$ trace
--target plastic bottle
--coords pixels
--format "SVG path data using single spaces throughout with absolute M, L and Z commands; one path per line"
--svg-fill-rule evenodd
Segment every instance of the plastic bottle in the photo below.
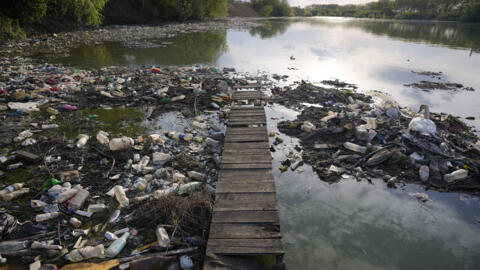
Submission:
M 135 162 L 135 163 L 139 162 L 140 158 L 140 154 L 139 153 L 135 153 L 133 157 L 133 162 Z
M 8 241 L 0 242 L 0 253 L 11 251 L 15 251 L 27 248 L 29 243 L 28 239 L 24 241 Z
M 118 219 L 120 216 L 120 210 L 116 209 L 118 210 L 115 210 L 114 212 L 109 219 L 108 223 L 115 223 Z
M 186 238 L 186 242 L 190 244 L 195 246 L 199 246 L 200 247 L 205 245 L 205 241 L 198 237 L 194 236 L 193 237 L 187 236 Z
M 419 171 L 419 176 L 422 182 L 426 182 L 428 180 L 429 176 L 429 167 L 425 165 L 421 165 L 423 166 L 420 166 Z
M 85 134 L 81 134 L 77 136 L 78 140 L 75 147 L 80 148 L 86 145 L 87 141 L 89 140 L 89 136 Z
M 95 258 L 103 258 L 104 256 L 105 250 L 103 244 L 98 245 L 94 247 L 95 246 L 90 246 L 79 249 L 75 249 L 65 256 L 67 260 L 71 261 L 72 262 L 77 262 L 88 259 Z
M 5 192 L 6 193 L 10 193 L 21 189 L 22 187 L 23 189 L 24 183 L 16 183 L 14 184 L 13 184 L 7 187 L 1 191 L 0 191 L 1 193 Z
M 115 138 L 111 140 L 110 139 L 109 146 L 110 150 L 114 151 L 126 149 L 130 149 L 134 144 L 134 140 L 131 138 L 127 137 L 123 137 L 121 138 Z
M 171 157 L 171 155 L 167 153 L 155 152 L 153 154 L 153 164 L 158 165 L 163 165 L 169 161 L 170 161 Z
M 43 126 L 42 124 L 42 129 L 54 129 L 59 127 L 59 125 L 55 124 L 44 124 Z
M 93 213 L 105 211 L 107 208 L 108 207 L 104 204 L 90 204 L 88 207 L 88 212 L 92 212 Z
M 134 202 L 137 203 L 139 203 L 147 200 L 152 196 L 149 194 L 141 196 L 139 196 L 134 198 Z
M 447 183 L 451 183 L 455 181 L 465 179 L 468 175 L 468 171 L 464 169 L 459 169 L 449 174 L 445 174 L 443 178 Z
M 204 130 L 208 127 L 207 126 L 205 123 L 201 123 L 196 121 L 193 121 L 192 125 L 195 129 L 196 128 Z
M 146 188 L 148 184 L 148 182 L 145 178 L 141 177 L 138 177 L 133 185 L 133 190 L 135 190 L 144 191 Z
M 155 199 L 159 199 L 165 196 L 169 195 L 173 193 L 177 190 L 177 187 L 169 187 L 171 188 L 164 189 L 160 189 L 153 192 L 153 196 Z
M 107 231 L 105 234 L 105 238 L 111 241 L 118 239 L 118 237 L 113 233 Z
M 11 192 L 4 195 L 1 195 L 0 193 L 0 197 L 5 201 L 9 201 L 19 197 L 23 195 L 24 194 L 29 193 L 29 188 L 22 188 L 22 189 Z
M 73 217 L 71 218 L 70 218 L 69 222 L 73 227 L 77 228 L 81 226 L 82 222 L 78 219 L 74 217 Z
M 130 233 L 128 232 L 126 232 L 119 238 L 114 241 L 108 248 L 105 253 L 106 257 L 110 257 L 111 258 L 117 256 L 125 246 L 127 240 L 130 235 Z
M 157 239 L 158 245 L 160 245 L 162 247 L 167 248 L 170 244 L 170 239 L 168 234 L 164 227 L 159 226 L 155 231 Z
M 310 122 L 308 121 L 304 121 L 301 127 L 302 130 L 308 133 L 310 133 L 314 131 L 315 129 L 316 131 L 316 126 Z
M 74 188 L 70 189 L 67 189 L 69 190 L 63 192 L 59 194 L 55 201 L 55 202 L 60 203 L 62 203 L 68 200 L 73 197 L 77 194 L 79 190 Z
M 195 142 L 200 143 L 202 143 L 204 141 L 202 137 L 199 137 L 197 136 L 193 138 Z
M 35 241 L 31 244 L 31 248 L 34 249 L 43 249 L 58 250 L 62 250 L 63 248 L 62 246 L 58 245 L 53 245 L 45 243 L 39 242 L 40 241 Z
M 186 176 L 182 174 L 177 172 L 178 173 L 174 173 L 173 176 L 173 180 L 176 181 L 184 181 L 186 177 Z
M 69 209 L 74 210 L 76 210 L 82 208 L 83 205 L 87 199 L 89 195 L 89 193 L 88 191 L 84 189 L 80 189 L 75 196 L 74 196 L 69 205 Z
M 202 182 L 191 182 L 180 186 L 178 189 L 177 193 L 178 195 L 182 195 L 187 194 L 195 190 L 197 190 L 201 188 L 203 184 Z
M 217 146 L 219 143 L 220 142 L 211 138 L 207 137 L 205 141 L 207 144 L 208 145 L 213 146 Z
M 128 207 L 129 203 L 129 200 L 125 193 L 125 192 L 122 186 L 118 185 L 117 184 L 114 188 L 114 193 L 115 197 L 119 203 L 120 207 L 121 208 Z
M 109 143 L 109 137 L 108 139 L 109 134 L 108 133 L 101 130 L 97 133 L 96 137 L 97 141 L 101 144 L 104 144 L 105 145 Z
M 35 218 L 36 222 L 41 222 L 56 218 L 57 217 L 61 214 L 58 212 L 50 212 L 52 213 L 38 214 Z
M 366 147 L 362 146 L 349 142 L 345 142 L 343 146 L 347 149 L 348 149 L 355 152 L 366 153 L 367 149 Z
M 205 175 L 201 173 L 194 171 L 188 171 L 187 174 L 189 178 L 196 180 L 200 180 L 204 179 Z
M 185 99 L 186 96 L 185 95 L 182 95 L 174 97 L 171 98 L 171 102 L 173 102 Z
M 193 268 L 194 265 L 192 260 L 189 256 L 185 255 L 182 255 L 180 258 L 180 265 L 182 269 L 187 270 Z

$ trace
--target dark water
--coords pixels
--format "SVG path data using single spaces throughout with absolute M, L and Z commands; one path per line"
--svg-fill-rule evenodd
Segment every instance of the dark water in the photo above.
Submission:
M 72 65 L 99 67 L 111 65 L 159 65 L 209 63 L 222 67 L 226 66 L 253 73 L 260 71 L 290 75 L 289 81 L 305 79 L 315 82 L 335 78 L 355 84 L 363 91 L 380 90 L 388 93 L 402 105 L 415 108 L 424 103 L 429 104 L 432 111 L 445 112 L 465 117 L 474 116 L 478 120 L 467 122 L 480 127 L 478 103 L 480 99 L 480 25 L 438 22 L 412 22 L 334 18 L 266 20 L 262 26 L 243 31 L 233 30 L 186 34 L 172 38 L 151 41 L 155 48 L 128 48 L 119 43 L 80 47 L 73 50 L 70 57 L 55 60 Z M 285 144 L 275 154 L 274 166 L 282 229 L 286 245 L 286 261 L 288 269 L 480 269 L 480 223 L 475 222 L 480 216 L 480 198 L 462 194 L 425 191 L 414 184 L 397 189 L 388 189 L 382 181 L 375 181 L 371 184 L 346 178 L 335 184 L 321 182 L 309 166 L 303 166 L 303 174 L 289 171 L 282 174 L 276 169 L 297 141 L 282 134 Z M 457 82 L 478 90 L 473 92 L 440 90 L 428 92 L 403 86 L 421 80 L 431 80 Z M 282 107 L 276 106 L 267 110 L 270 130 L 276 130 L 277 120 L 270 120 L 271 116 L 295 119 L 296 113 Z M 416 191 L 426 192 L 432 199 L 426 203 L 420 202 L 407 193 Z M 412 70 L 444 72 L 441 79 L 413 74 Z

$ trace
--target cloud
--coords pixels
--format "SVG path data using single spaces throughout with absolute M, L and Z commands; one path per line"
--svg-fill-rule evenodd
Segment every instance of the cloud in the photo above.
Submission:
M 291 6 L 299 6 L 304 7 L 313 4 L 341 4 L 339 5 L 348 4 L 363 4 L 368 2 L 372 2 L 374 0 L 290 0 L 288 1 Z

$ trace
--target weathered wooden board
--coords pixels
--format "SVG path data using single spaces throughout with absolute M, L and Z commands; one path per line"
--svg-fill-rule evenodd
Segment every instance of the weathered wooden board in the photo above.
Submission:
M 224 149 L 268 149 L 271 147 L 265 142 L 261 142 L 243 143 L 228 143 L 228 142 L 224 144 Z
M 279 218 L 277 211 L 222 211 L 220 212 L 213 212 L 212 223 L 279 223 Z
M 225 142 L 268 142 L 268 138 L 266 134 L 257 134 L 237 135 L 233 135 L 227 134 L 227 135 L 225 138 Z
M 267 119 L 263 116 L 256 116 L 254 117 L 229 117 L 229 122 L 260 122 L 258 121 L 265 122 L 266 120 Z
M 220 169 L 226 169 L 224 170 L 233 169 L 272 169 L 272 164 L 270 163 L 222 163 L 220 167 Z
M 210 239 L 216 238 L 237 239 L 246 239 L 277 238 L 281 238 L 280 228 L 278 225 L 270 224 L 264 224 L 266 225 L 258 224 L 219 224 L 213 223 L 210 228 Z
M 234 179 L 238 178 L 239 179 L 243 179 L 243 177 L 250 177 L 258 179 L 269 179 L 273 180 L 273 174 L 271 170 L 267 169 L 261 170 L 262 169 L 259 169 L 255 170 L 230 170 L 220 171 L 219 174 L 219 178 L 230 178 Z
M 257 122 L 228 122 L 227 125 L 229 127 L 238 127 L 242 126 L 261 125 L 266 125 L 266 121 L 259 121 Z
M 216 203 L 223 200 L 242 201 L 260 201 L 264 200 L 265 201 L 269 201 L 276 200 L 276 194 L 272 192 L 273 193 L 226 193 L 216 194 Z
M 231 182 L 227 183 L 225 182 L 221 182 L 223 183 L 218 183 L 217 186 L 216 192 L 217 194 L 222 193 L 230 193 L 234 192 L 247 193 L 252 193 L 265 192 L 269 193 L 271 192 L 275 192 L 275 186 L 274 182 L 263 182 L 251 183 L 235 182 Z
M 271 163 L 272 158 L 270 154 L 266 155 L 249 155 L 251 154 L 243 155 L 238 154 L 236 155 L 226 155 L 222 157 L 222 163 L 257 163 L 255 162 L 262 163 Z
M 207 253 L 228 254 L 248 255 L 255 254 L 283 254 L 283 247 L 281 239 L 211 239 L 209 241 L 209 245 L 207 249 Z
M 265 117 L 265 113 L 261 111 L 247 111 L 243 112 L 243 111 L 241 112 L 231 112 L 229 113 L 229 117 Z
M 244 201 L 238 202 L 240 201 L 223 200 L 215 204 L 214 211 L 269 211 L 278 210 L 277 205 L 277 201 Z
M 255 84 L 237 84 L 232 87 L 235 89 L 248 89 L 252 88 L 256 89 L 257 88 L 261 88 L 261 84 L 257 83 L 253 83 Z M 240 91 L 243 92 L 248 92 L 246 91 Z
M 267 135 L 267 131 L 265 127 L 260 127 L 242 128 L 237 128 L 233 127 L 228 129 L 227 130 L 226 135 L 246 135 L 250 134 Z
M 233 155 L 237 154 L 242 155 L 250 154 L 255 155 L 271 155 L 269 149 L 259 148 L 261 149 L 224 149 L 222 155 L 226 156 L 227 155 Z
M 15 152 L 16 157 L 17 157 L 23 160 L 32 161 L 38 161 L 40 160 L 40 156 L 26 151 L 20 150 L 19 150 Z
M 233 107 L 232 107 L 231 111 L 250 110 L 259 110 L 264 111 L 264 106 L 235 106 Z

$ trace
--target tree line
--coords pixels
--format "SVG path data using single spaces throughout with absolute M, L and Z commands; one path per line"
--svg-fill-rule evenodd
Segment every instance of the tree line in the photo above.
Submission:
M 423 19 L 452 20 L 470 22 L 480 22 L 480 0 L 380 0 L 361 5 L 314 4 L 304 8 L 296 7 L 289 7 L 287 0 L 251 0 L 252 6 L 261 16 L 338 16 L 368 18 L 384 18 L 407 19 Z
M 33 30 L 43 30 L 48 31 L 65 30 L 81 26 L 98 26 L 105 22 L 112 23 L 155 23 L 175 20 L 179 21 L 192 20 L 202 20 L 208 18 L 220 18 L 228 15 L 227 0 L 0 0 L 0 40 L 21 39 L 26 36 L 26 31 Z

